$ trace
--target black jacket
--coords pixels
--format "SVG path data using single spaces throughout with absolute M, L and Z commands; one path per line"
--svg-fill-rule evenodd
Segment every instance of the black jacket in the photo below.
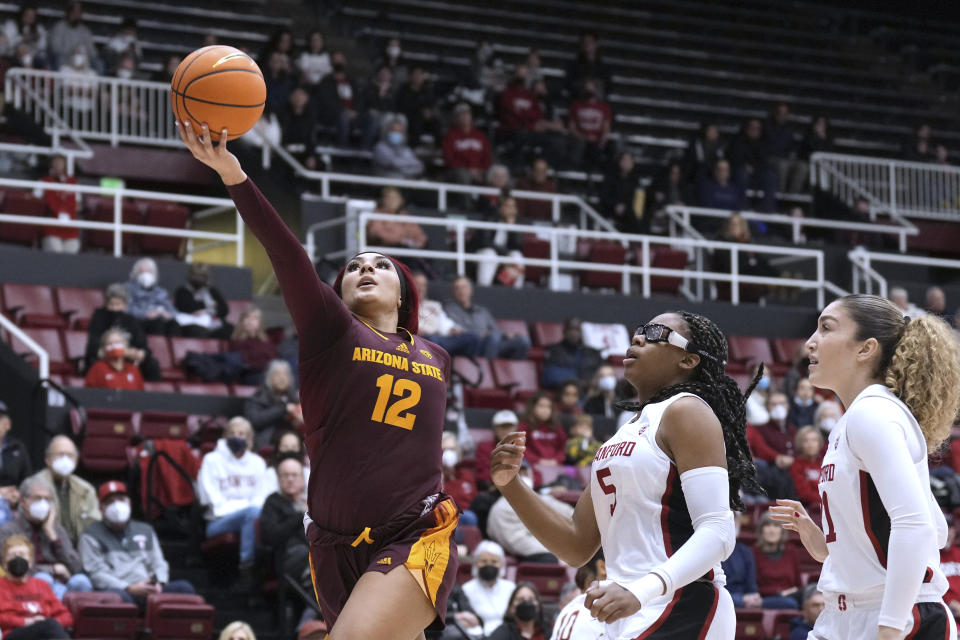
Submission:
M 264 545 L 275 550 L 285 548 L 288 543 L 306 543 L 303 521 L 304 512 L 296 509 L 294 504 L 277 491 L 266 498 L 260 514 L 260 529 L 261 539 Z
M 268 429 L 278 427 L 282 429 L 292 427 L 287 420 L 287 403 L 298 404 L 299 400 L 296 390 L 289 388 L 283 397 L 279 397 L 262 385 L 246 402 L 244 408 L 244 416 L 249 420 L 255 431 L 259 432 Z
M 186 285 L 181 285 L 175 290 L 174 297 L 174 305 L 178 311 L 189 314 L 206 308 L 200 300 L 196 299 L 192 288 Z M 208 290 L 216 305 L 216 316 L 223 321 L 229 313 L 229 307 L 222 295 L 216 287 L 210 286 Z
M 17 486 L 32 473 L 32 467 L 27 449 L 23 442 L 9 435 L 4 438 L 0 454 L 0 487 Z
M 514 624 L 510 622 L 504 622 L 491 633 L 488 640 L 525 640 Z M 547 637 L 547 633 L 544 633 L 544 637 Z
M 582 344 L 572 348 L 566 343 L 562 341 L 549 347 L 543 363 L 543 386 L 550 389 L 555 388 L 568 379 L 589 380 L 604 361 L 599 351 Z

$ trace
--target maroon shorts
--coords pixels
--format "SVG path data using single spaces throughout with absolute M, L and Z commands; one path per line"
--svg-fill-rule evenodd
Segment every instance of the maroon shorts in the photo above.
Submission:
M 429 503 L 422 501 L 398 516 L 389 523 L 352 534 L 341 534 L 323 530 L 313 522 L 308 526 L 307 537 L 310 547 L 310 564 L 315 594 L 328 629 L 332 629 L 356 583 L 365 572 L 374 571 L 385 574 L 400 566 L 419 574 L 438 615 L 428 629 L 442 630 L 445 625 L 447 599 L 455 584 L 458 568 L 458 556 L 453 534 L 459 520 L 459 510 L 454 500 L 441 493 Z

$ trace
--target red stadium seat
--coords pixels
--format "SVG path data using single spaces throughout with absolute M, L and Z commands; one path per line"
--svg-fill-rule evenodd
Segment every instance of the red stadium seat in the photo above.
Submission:
M 205 602 L 202 596 L 190 594 L 153 594 L 148 597 L 146 606 L 145 625 L 152 640 L 207 640 L 213 635 L 214 608 Z
M 57 329 L 49 328 L 24 329 L 25 333 L 43 349 L 48 353 L 50 373 L 65 375 L 72 375 L 76 373 L 74 365 L 68 361 L 63 346 L 60 333 Z M 11 337 L 11 348 L 18 354 L 25 357 L 30 363 L 36 363 L 37 359 L 27 345 L 15 337 Z
M 790 621 L 801 613 L 797 610 L 784 609 L 782 610 L 772 609 L 763 611 L 764 617 L 764 630 L 766 638 L 789 638 L 791 632 L 790 625 Z
M 618 241 L 594 241 L 578 241 L 578 256 L 583 260 L 594 263 L 625 265 L 627 261 L 627 250 Z M 620 272 L 579 270 L 580 286 L 590 288 L 611 288 L 617 291 L 622 291 L 623 277 Z
M 489 361 L 484 358 L 471 359 L 463 356 L 455 356 L 451 367 L 464 381 L 464 397 L 467 407 L 478 408 L 505 409 L 511 407 L 510 393 L 503 389 L 497 388 Z
M 57 310 L 50 287 L 45 285 L 3 283 L 2 288 L 4 308 L 13 315 L 15 321 L 22 326 L 40 328 L 67 328 L 67 321 Z
M 45 202 L 28 192 L 17 190 L 4 190 L 3 194 L 2 213 L 35 216 L 44 216 L 48 213 Z M 42 228 L 37 225 L 18 224 L 2 222 L 0 226 L 0 241 L 14 243 L 29 246 L 34 246 Z
M 761 337 L 733 336 L 728 336 L 729 354 L 730 360 L 745 363 L 761 362 L 769 363 L 773 363 L 773 357 L 768 339 Z
M 670 269 L 686 269 L 690 257 L 685 251 L 662 248 L 658 248 L 652 251 L 651 267 Z M 660 292 L 676 295 L 683 282 L 683 277 L 657 276 L 652 276 L 650 280 L 651 291 Z M 638 253 L 637 263 L 640 264 L 640 254 Z
M 79 366 L 85 355 L 86 347 L 88 336 L 86 331 L 72 330 L 63 332 L 63 338 L 66 358 L 77 367 L 77 372 L 85 370 Z M 87 367 L 86 362 L 83 367 Z
M 546 259 L 550 259 L 550 243 L 531 235 L 527 235 L 524 239 L 522 251 L 523 256 L 531 258 Z M 548 267 L 534 266 L 525 266 L 524 275 L 525 282 L 536 284 L 541 284 L 545 278 L 549 277 L 550 270 Z
M 494 440 L 494 434 L 491 428 L 470 428 L 469 433 L 475 444 L 492 441 Z
M 136 636 L 140 623 L 139 607 L 131 603 L 124 603 L 118 594 L 101 592 L 67 592 L 63 598 L 63 603 L 71 613 L 74 621 L 72 637 L 79 640 L 93 639 L 102 640 L 133 640 Z
M 178 386 L 180 393 L 204 395 L 230 396 L 230 388 L 224 383 L 179 382 Z
M 558 600 L 563 586 L 567 581 L 567 575 L 565 566 L 557 564 L 529 563 L 519 563 L 517 570 L 515 582 L 528 581 L 534 583 L 544 600 Z
M 557 343 L 563 339 L 563 324 L 559 322 L 538 321 L 533 323 L 533 332 L 532 336 L 534 345 L 545 348 Z
M 519 319 L 496 319 L 496 323 L 502 332 L 507 335 L 514 335 L 523 336 L 530 343 L 530 333 L 526 321 Z
M 170 342 L 174 365 L 180 368 L 183 364 L 183 360 L 189 352 L 212 354 L 220 353 L 221 349 L 221 345 L 219 340 L 210 338 L 182 338 L 176 337 L 170 339 Z
M 174 202 L 147 202 L 144 225 L 177 229 L 186 229 L 190 218 L 190 211 L 185 207 Z M 138 234 L 136 238 L 140 251 L 146 254 L 170 254 L 176 256 L 180 254 L 184 239 L 176 237 Z
M 103 198 L 87 203 L 88 211 L 85 218 L 89 221 L 113 223 L 114 219 L 114 209 L 113 198 Z M 83 237 L 85 247 L 102 249 L 112 252 L 114 244 L 114 231 L 86 230 Z M 127 224 L 132 224 L 136 225 L 143 224 L 143 216 L 139 208 L 134 203 L 124 200 L 122 204 L 122 223 Z M 134 234 L 124 233 L 122 239 L 123 247 L 129 250 L 132 245 Z
M 464 544 L 472 555 L 477 545 L 483 540 L 482 532 L 476 526 L 461 525 L 457 528 L 463 535 Z
M 227 322 L 235 325 L 239 320 L 241 314 L 254 303 L 250 300 L 227 300 L 229 310 L 226 318 Z
M 184 380 L 186 376 L 182 369 L 175 366 L 168 339 L 166 336 L 158 335 L 147 335 L 147 343 L 152 355 L 156 358 L 161 369 L 163 379 L 166 381 L 175 381 Z
M 235 397 L 249 397 L 255 394 L 259 387 L 252 385 L 233 384 L 231 387 L 231 394 Z
M 491 361 L 494 379 L 498 387 L 505 387 L 515 394 L 528 391 L 535 392 L 539 390 L 539 384 L 536 366 L 531 360 L 515 360 L 498 358 Z
M 179 412 L 157 411 L 146 411 L 141 414 L 139 433 L 145 439 L 186 439 L 188 435 L 187 414 Z
M 461 585 L 473 579 L 473 565 L 471 561 L 461 560 L 458 567 L 457 580 L 457 584 Z
M 766 637 L 764 633 L 763 614 L 763 610 L 736 610 L 736 627 L 735 640 L 762 640 Z
M 103 306 L 103 293 L 99 289 L 70 287 L 54 287 L 54 295 L 60 313 L 69 317 L 71 328 L 85 330 L 89 327 L 89 321 L 96 309 Z
M 175 384 L 169 381 L 144 381 L 144 390 L 148 392 L 159 393 L 175 393 L 177 392 Z
M 773 354 L 776 362 L 785 365 L 792 365 L 793 361 L 798 349 L 806 343 L 807 338 L 774 338 L 772 342 L 773 346 Z

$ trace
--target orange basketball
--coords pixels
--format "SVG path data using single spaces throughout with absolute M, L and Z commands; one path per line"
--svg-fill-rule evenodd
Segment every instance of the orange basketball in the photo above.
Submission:
M 244 52 L 230 46 L 214 45 L 196 50 L 187 56 L 178 66 L 171 83 L 171 103 L 174 115 L 178 122 L 189 120 L 199 136 L 203 122 L 208 125 L 213 140 L 219 140 L 222 128 L 228 128 L 228 140 L 232 140 L 242 135 L 252 128 L 261 116 L 265 105 L 266 91 L 263 75 L 256 62 Z

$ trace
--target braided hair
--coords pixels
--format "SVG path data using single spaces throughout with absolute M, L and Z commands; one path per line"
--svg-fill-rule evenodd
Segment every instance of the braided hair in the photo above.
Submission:
M 748 486 L 759 493 L 765 493 L 755 479 L 756 470 L 746 438 L 746 400 L 762 376 L 764 368 L 762 362 L 757 373 L 745 393 L 741 393 L 738 383 L 724 372 L 728 354 L 728 345 L 724 334 L 714 322 L 704 316 L 684 311 L 676 311 L 688 327 L 690 333 L 687 351 L 700 355 L 700 360 L 690 380 L 663 388 L 643 404 L 626 402 L 618 403 L 618 407 L 625 410 L 639 412 L 647 405 L 663 401 L 679 393 L 687 392 L 696 395 L 705 401 L 715 413 L 721 425 L 725 444 L 730 490 L 730 508 L 741 511 L 745 508 L 739 496 L 740 487 Z

